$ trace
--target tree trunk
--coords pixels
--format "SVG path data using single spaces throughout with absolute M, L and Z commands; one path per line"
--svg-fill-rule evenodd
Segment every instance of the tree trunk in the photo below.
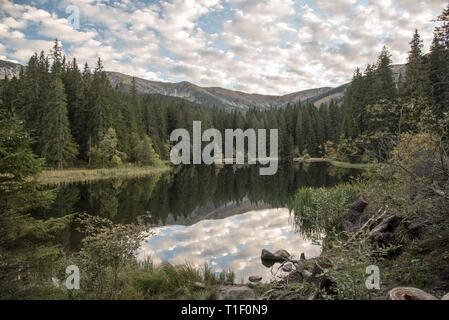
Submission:
M 394 288 L 388 292 L 387 297 L 388 300 L 438 300 L 437 298 L 419 289 L 410 287 L 396 287 L 398 288 Z
M 353 203 L 349 209 L 355 211 L 359 213 L 363 213 L 364 210 L 368 204 L 368 201 L 365 195 L 360 195 L 360 197 Z

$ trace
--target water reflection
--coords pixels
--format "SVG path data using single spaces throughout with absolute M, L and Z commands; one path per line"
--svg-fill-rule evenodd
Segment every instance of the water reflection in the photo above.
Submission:
M 86 184 L 78 183 L 60 186 L 57 191 L 57 198 L 50 209 L 34 212 L 35 216 L 45 218 L 61 216 L 75 212 L 86 212 L 90 214 L 106 217 L 116 223 L 135 223 L 138 217 L 145 217 L 148 224 L 155 225 L 167 225 L 176 224 L 187 225 L 196 223 L 204 219 L 215 219 L 255 209 L 263 209 L 255 206 L 286 207 L 289 200 L 301 186 L 331 186 L 346 180 L 356 172 L 345 169 L 339 169 L 323 164 L 312 164 L 305 167 L 288 165 L 280 166 L 276 176 L 260 176 L 258 166 L 237 167 L 233 166 L 181 166 L 167 173 L 132 179 L 119 179 L 103 180 Z
M 272 277 L 270 269 L 263 266 L 260 259 L 261 249 L 265 248 L 271 251 L 285 249 L 298 258 L 302 251 L 308 257 L 317 257 L 320 253 L 320 247 L 303 238 L 295 232 L 291 222 L 288 209 L 265 209 L 252 211 L 218 220 L 204 220 L 190 226 L 180 226 L 180 225 L 160 227 L 155 230 L 157 235 L 148 239 L 142 246 L 138 255 L 139 260 L 150 256 L 156 264 L 165 261 L 175 264 L 180 264 L 186 262 L 199 266 L 207 262 L 216 273 L 229 268 L 236 273 L 236 281 L 246 281 L 250 275 L 259 275 L 263 277 L 263 281 L 269 281 Z
M 337 168 L 323 164 L 311 164 L 306 166 L 298 165 L 281 165 L 276 175 L 270 176 L 260 176 L 258 166 L 179 166 L 167 173 L 133 179 L 114 179 L 85 184 L 77 183 L 58 187 L 56 200 L 51 208 L 32 213 L 39 218 L 46 218 L 62 216 L 70 213 L 84 212 L 105 217 L 116 223 L 135 223 L 140 216 L 149 227 L 157 227 L 158 235 L 148 241 L 142 249 L 141 256 L 153 255 L 156 262 L 166 260 L 175 263 L 181 263 L 189 260 L 196 263 L 208 261 L 217 272 L 230 266 L 236 273 L 237 279 L 246 279 L 249 274 L 262 274 L 266 280 L 270 272 L 261 265 L 260 254 L 262 247 L 270 250 L 285 249 L 298 256 L 302 251 L 311 256 L 317 255 L 320 250 L 294 233 L 293 222 L 289 222 L 288 210 L 270 208 L 285 208 L 297 190 L 303 186 L 321 187 L 334 185 L 348 180 L 351 175 L 358 175 L 357 171 Z M 68 232 L 63 244 L 68 251 L 80 249 L 81 236 L 73 227 Z

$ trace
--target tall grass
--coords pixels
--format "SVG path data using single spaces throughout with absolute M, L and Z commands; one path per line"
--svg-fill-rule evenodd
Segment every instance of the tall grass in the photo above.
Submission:
M 79 182 L 87 182 L 97 180 L 107 179 L 119 177 L 122 178 L 131 178 L 154 174 L 161 173 L 170 169 L 171 168 L 165 164 L 158 166 L 147 166 L 143 167 L 133 166 L 128 166 L 116 168 L 88 169 L 77 169 L 55 170 L 44 170 L 39 177 L 40 183 L 45 185 L 64 184 Z
M 314 163 L 325 162 L 330 164 L 336 167 L 351 169 L 368 169 L 370 165 L 371 164 L 361 163 L 351 163 L 347 162 L 337 161 L 333 159 L 325 158 L 294 158 L 293 162 L 297 162 Z
M 137 264 L 137 268 L 132 272 L 127 272 L 127 278 L 131 278 L 135 289 L 144 299 L 216 299 L 216 286 L 220 284 L 234 284 L 234 273 L 230 271 L 223 272 L 219 274 L 215 274 L 206 263 L 200 268 L 188 263 L 177 265 L 173 265 L 166 262 L 159 265 L 155 266 L 151 260 L 146 260 Z
M 289 209 L 294 212 L 297 231 L 309 238 L 320 238 L 323 233 L 328 231 L 335 227 L 340 217 L 348 206 L 354 202 L 360 194 L 361 190 L 361 185 L 357 184 L 343 184 L 335 186 L 331 188 L 317 188 L 305 187 L 300 189 L 289 204 Z

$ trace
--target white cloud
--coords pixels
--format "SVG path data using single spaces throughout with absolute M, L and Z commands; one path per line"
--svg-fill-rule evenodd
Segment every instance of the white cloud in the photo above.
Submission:
M 426 49 L 430 46 L 434 24 L 430 20 L 438 15 L 448 3 L 444 0 L 338 0 L 332 1 L 316 0 L 316 7 L 291 0 L 171 0 L 156 2 L 149 5 L 138 2 L 126 1 L 107 2 L 88 0 L 76 0 L 27 4 L 19 4 L 3 0 L 0 15 L 0 54 L 8 58 L 26 62 L 33 52 L 48 49 L 52 39 L 56 37 L 62 41 L 64 51 L 82 62 L 87 61 L 91 66 L 100 55 L 107 69 L 153 79 L 166 80 L 174 78 L 187 80 L 203 86 L 219 86 L 251 92 L 271 94 L 283 94 L 319 86 L 336 86 L 349 80 L 355 67 L 374 62 L 382 46 L 386 45 L 391 49 L 394 63 L 404 63 L 414 29 L 418 28 L 425 42 Z M 65 9 L 69 4 L 79 6 L 81 29 L 75 30 L 66 23 Z M 48 3 L 54 3 L 54 10 L 49 10 Z
M 320 247 L 312 244 L 294 231 L 290 220 L 291 216 L 288 209 L 268 209 L 264 210 L 252 211 L 240 215 L 218 220 L 203 220 L 189 227 L 177 226 L 169 226 L 156 229 L 157 235 L 149 239 L 140 246 L 138 258 L 142 260 L 150 256 L 156 264 L 166 260 L 174 264 L 189 262 L 200 267 L 204 262 L 208 262 L 217 273 L 228 268 L 237 273 L 237 282 L 241 279 L 247 280 L 248 276 L 256 274 L 262 275 L 267 282 L 271 279 L 270 270 L 261 264 L 260 255 L 263 248 L 273 251 L 280 249 L 285 249 L 298 258 L 303 251 L 308 259 L 318 256 L 321 251 Z

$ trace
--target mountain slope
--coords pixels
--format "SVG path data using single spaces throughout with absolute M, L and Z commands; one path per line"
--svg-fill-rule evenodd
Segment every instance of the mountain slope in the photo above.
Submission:
M 297 92 L 282 96 L 254 94 L 250 94 L 238 91 L 230 90 L 218 87 L 201 87 L 186 81 L 174 83 L 151 81 L 138 78 L 135 78 L 137 91 L 148 93 L 155 93 L 183 98 L 192 102 L 208 106 L 214 106 L 233 109 L 247 110 L 252 107 L 263 108 L 268 108 L 272 106 L 283 106 L 289 103 L 296 103 L 300 100 L 303 101 L 314 97 L 327 91 L 333 89 L 328 87 L 306 90 Z M 128 88 L 132 82 L 132 77 L 118 72 L 106 72 L 110 81 L 114 86 L 121 83 Z
M 14 76 L 19 76 L 20 70 L 22 67 L 22 65 L 12 62 L 8 61 L 0 60 L 0 79 L 4 79 L 6 77 L 11 78 Z
M 332 99 L 340 102 L 344 99 L 345 92 L 350 83 L 347 83 L 334 88 L 328 87 L 319 88 L 300 91 L 281 96 L 271 95 L 252 94 L 216 87 L 201 87 L 186 81 L 176 83 L 152 81 L 139 78 L 135 78 L 137 90 L 143 93 L 157 94 L 185 99 L 195 104 L 202 105 L 210 107 L 215 106 L 232 110 L 234 109 L 245 111 L 253 107 L 265 109 L 274 106 L 281 107 L 291 103 L 303 102 L 307 101 L 313 103 L 317 106 Z M 21 65 L 16 63 L 0 60 L 0 78 L 18 76 L 20 71 Z M 130 88 L 132 81 L 132 76 L 117 72 L 107 71 L 107 76 L 113 86 L 121 84 L 126 88 Z M 395 81 L 397 82 L 400 74 L 405 74 L 405 65 L 401 64 L 392 66 Z

